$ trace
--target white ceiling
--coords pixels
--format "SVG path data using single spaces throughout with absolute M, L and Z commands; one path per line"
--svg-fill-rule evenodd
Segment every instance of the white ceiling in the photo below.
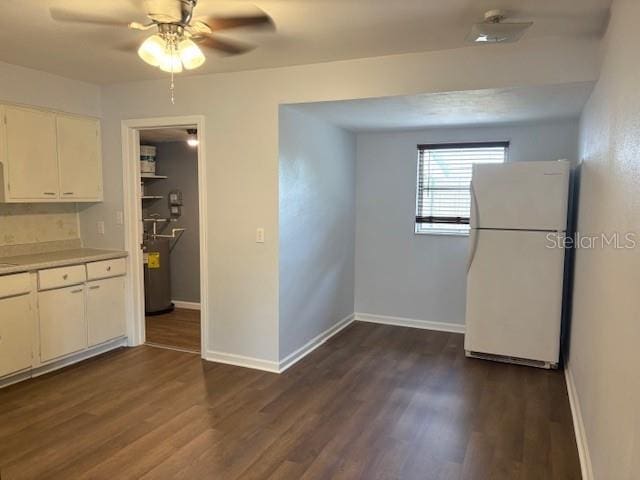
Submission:
M 141 143 L 152 143 L 150 144 L 182 141 L 186 141 L 188 137 L 187 129 L 188 127 L 182 128 L 160 128 L 141 130 L 140 133 L 140 139 Z
M 235 57 L 222 57 L 214 52 L 207 53 L 208 61 L 195 74 L 241 70 L 453 48 L 464 46 L 464 38 L 473 23 L 481 20 L 484 11 L 493 8 L 505 8 L 513 13 L 513 19 L 532 20 L 536 22 L 521 41 L 542 36 L 579 37 L 599 35 L 603 32 L 611 0 L 258 0 L 251 2 L 236 0 L 199 0 L 194 16 L 252 12 L 254 3 L 272 16 L 277 26 L 277 33 L 259 33 L 237 30 L 222 37 L 256 43 L 260 47 L 247 54 Z M 140 61 L 134 52 L 123 52 L 121 46 L 140 43 L 148 33 L 132 31 L 125 28 L 58 23 L 50 19 L 49 8 L 55 7 L 130 21 L 145 21 L 140 0 L 3 0 L 0 18 L 0 60 L 96 83 L 108 83 L 160 77 L 166 75 Z M 486 44 L 476 48 L 493 48 Z
M 352 131 L 393 130 L 463 126 L 496 125 L 510 123 L 521 123 L 578 117 L 593 88 L 593 82 L 530 87 L 442 93 L 343 101 L 297 104 L 295 107 Z

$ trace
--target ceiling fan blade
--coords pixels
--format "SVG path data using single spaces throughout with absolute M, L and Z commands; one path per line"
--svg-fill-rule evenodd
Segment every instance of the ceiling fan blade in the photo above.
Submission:
M 127 27 L 130 22 L 106 17 L 86 15 L 84 14 L 58 8 L 50 8 L 50 15 L 54 20 L 62 22 L 77 23 L 91 24 L 95 25 L 110 26 Z
M 138 22 L 131 22 L 128 24 L 128 28 L 135 30 L 145 31 L 150 29 L 154 27 L 156 24 L 152 22 L 153 23 L 146 24 L 142 24 Z
M 217 31 L 242 27 L 251 26 L 273 29 L 275 25 L 271 17 L 263 13 L 258 15 L 246 16 L 222 17 L 213 16 L 197 21 L 205 24 L 213 31 Z
M 230 55 L 237 55 L 242 54 L 254 49 L 254 46 L 237 42 L 232 42 L 228 40 L 222 40 L 213 36 L 208 35 L 204 36 L 198 36 L 191 38 L 200 45 Z

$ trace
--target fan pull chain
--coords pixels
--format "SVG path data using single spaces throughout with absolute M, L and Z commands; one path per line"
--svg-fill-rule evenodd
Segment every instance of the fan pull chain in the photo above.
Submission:
M 170 99 L 172 104 L 175 104 L 175 93 L 174 74 L 173 69 L 172 67 L 170 86 Z
M 174 74 L 175 64 L 174 62 L 176 53 L 175 49 L 175 45 L 174 41 L 171 41 L 169 47 L 170 54 L 171 60 L 171 68 L 170 91 L 170 98 L 172 105 L 175 105 L 175 89 Z

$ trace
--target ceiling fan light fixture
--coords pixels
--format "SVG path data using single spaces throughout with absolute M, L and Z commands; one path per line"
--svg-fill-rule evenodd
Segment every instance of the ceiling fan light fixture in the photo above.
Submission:
M 138 54 L 141 59 L 150 65 L 155 66 L 159 66 L 166 55 L 167 42 L 159 35 L 152 35 L 142 43 L 138 50 Z
M 182 63 L 178 54 L 175 52 L 166 51 L 163 57 L 160 62 L 159 66 L 160 70 L 169 73 L 181 73 L 183 69 Z
M 191 40 L 185 37 L 178 45 L 178 53 L 185 69 L 189 70 L 196 69 L 205 63 L 205 57 L 200 48 Z

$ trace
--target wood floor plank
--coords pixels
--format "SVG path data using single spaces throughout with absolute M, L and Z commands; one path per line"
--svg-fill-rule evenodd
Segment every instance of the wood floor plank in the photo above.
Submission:
M 145 319 L 146 343 L 180 349 L 195 352 L 200 352 L 201 346 L 200 310 L 176 308 L 173 311 L 163 314 L 148 316 Z
M 465 358 L 462 335 L 371 324 L 355 323 L 281 375 L 202 361 L 197 354 L 147 347 L 123 348 L 56 372 L 0 390 L 0 473 L 2 479 L 197 479 L 250 480 L 383 479 L 420 480 L 507 479 L 511 480 L 580 479 L 580 468 L 563 373 Z

